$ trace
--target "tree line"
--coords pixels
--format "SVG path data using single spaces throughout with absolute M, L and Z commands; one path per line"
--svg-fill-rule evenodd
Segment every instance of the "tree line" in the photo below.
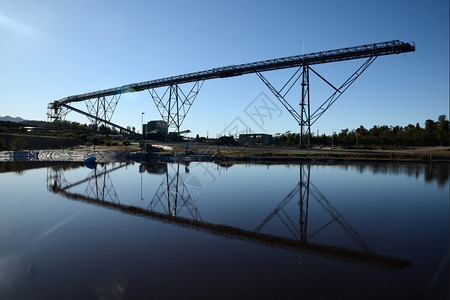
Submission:
M 46 136 L 80 137 L 85 140 L 87 136 L 102 135 L 117 135 L 118 131 L 108 126 L 101 124 L 97 127 L 93 124 L 82 124 L 80 123 L 64 120 L 53 123 L 43 121 L 28 121 L 20 122 L 0 121 L 0 133 L 11 134 L 24 134 Z M 28 132 L 26 127 L 37 127 L 47 129 L 47 131 L 32 131 Z
M 450 140 L 449 122 L 445 115 L 439 115 L 437 122 L 430 119 L 425 121 L 425 126 L 421 127 L 419 123 L 415 125 L 410 124 L 406 126 L 374 126 L 370 129 L 366 129 L 362 125 L 358 128 L 353 130 L 345 129 L 341 130 L 341 132 L 330 135 L 323 134 L 318 136 L 311 133 L 310 140 L 312 145 L 321 146 L 355 147 L 390 146 L 406 147 L 411 146 L 449 146 Z M 293 133 L 289 131 L 282 134 L 277 133 L 274 137 L 274 141 L 279 144 L 294 145 L 299 145 L 299 133 Z
M 324 134 L 317 136 L 312 132 L 310 139 L 312 145 L 317 146 L 356 147 L 362 148 L 366 147 L 393 146 L 399 147 L 418 146 L 449 146 L 450 141 L 449 122 L 446 115 L 440 115 L 436 122 L 430 119 L 426 120 L 423 127 L 418 123 L 415 125 L 410 124 L 406 126 L 374 126 L 367 130 L 362 124 L 359 128 L 351 130 L 347 129 L 343 129 L 338 133 L 335 132 L 331 135 Z M 58 122 L 56 129 L 48 132 L 27 132 L 24 127 L 29 126 L 36 126 L 48 128 L 53 124 L 43 121 L 30 121 L 26 123 L 17 123 L 6 121 L 0 121 L 0 133 L 8 134 L 8 133 L 55 136 L 72 137 L 80 138 L 81 140 L 86 141 L 97 139 L 99 134 L 107 137 L 110 135 L 116 135 L 119 133 L 108 126 L 100 125 L 97 129 L 92 125 L 81 124 L 77 122 L 63 121 Z M 278 133 L 274 135 L 274 143 L 282 145 L 299 145 L 299 133 L 295 133 L 288 131 L 282 134 Z

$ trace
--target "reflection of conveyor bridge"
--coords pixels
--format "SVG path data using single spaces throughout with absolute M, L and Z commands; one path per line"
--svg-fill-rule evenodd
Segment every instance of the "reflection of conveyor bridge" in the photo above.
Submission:
M 348 262 L 371 266 L 392 271 L 400 270 L 411 265 L 411 262 L 396 258 L 379 255 L 373 252 L 367 244 L 350 224 L 336 209 L 320 191 L 310 181 L 310 165 L 300 165 L 300 181 L 294 188 L 262 222 L 255 230 L 248 230 L 233 226 L 213 223 L 203 221 L 195 204 L 195 197 L 180 176 L 180 165 L 170 165 L 173 172 L 169 172 L 167 168 L 160 186 L 147 207 L 145 208 L 120 203 L 108 174 L 124 166 L 113 167 L 107 170 L 106 164 L 102 171 L 95 171 L 86 178 L 71 184 L 65 178 L 61 169 L 56 171 L 48 171 L 48 190 L 71 199 L 92 204 L 129 214 L 193 229 L 224 237 L 237 239 L 305 253 Z M 309 240 L 327 227 L 333 223 L 337 223 L 358 245 L 361 250 L 355 250 L 342 247 L 310 242 Z M 310 198 L 315 199 L 331 218 L 330 221 L 309 235 L 307 234 L 308 224 L 308 207 Z M 287 228 L 292 236 L 292 238 L 260 232 L 277 216 Z M 296 224 L 285 210 L 287 204 L 299 194 L 299 205 L 300 213 L 299 222 Z M 70 192 L 73 188 L 84 183 L 97 189 L 86 189 L 85 194 Z M 189 217 L 180 216 L 180 211 L 184 207 L 189 213 Z

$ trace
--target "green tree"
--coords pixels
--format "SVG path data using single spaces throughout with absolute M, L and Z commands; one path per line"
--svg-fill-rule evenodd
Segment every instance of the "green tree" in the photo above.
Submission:
M 438 118 L 437 127 L 437 133 L 438 141 L 441 146 L 448 146 L 450 141 L 449 122 L 450 121 L 446 120 L 446 116 L 441 114 Z
M 425 121 L 424 138 L 424 144 L 428 146 L 435 145 L 437 141 L 436 136 L 436 129 L 435 122 L 432 120 L 429 119 Z
M 342 129 L 340 133 L 338 134 L 337 145 L 345 146 L 349 146 L 350 144 L 350 140 L 348 135 L 349 131 L 349 130 L 347 127 L 346 129 Z
M 127 149 L 130 144 L 131 144 L 130 141 L 125 141 L 127 140 L 123 141 L 122 144 L 126 147 L 126 151 L 127 153 Z

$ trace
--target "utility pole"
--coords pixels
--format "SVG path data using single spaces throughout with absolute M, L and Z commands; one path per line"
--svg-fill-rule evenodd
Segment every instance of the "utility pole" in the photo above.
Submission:
M 141 121 L 142 135 L 144 137 L 143 122 L 143 116 L 145 113 L 146 112 L 142 112 L 141 115 Z

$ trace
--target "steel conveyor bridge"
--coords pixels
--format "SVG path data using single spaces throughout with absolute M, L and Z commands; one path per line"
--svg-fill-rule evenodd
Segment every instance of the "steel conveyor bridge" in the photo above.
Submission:
M 148 81 L 82 94 L 71 96 L 52 102 L 48 105 L 48 118 L 52 121 L 63 119 L 70 110 L 81 112 L 68 104 L 85 101 L 88 112 L 84 113 L 92 122 L 107 124 L 124 130 L 124 128 L 111 122 L 112 117 L 120 98 L 120 94 L 148 90 L 163 119 L 179 131 L 185 117 L 198 94 L 205 80 L 233 77 L 254 73 L 260 78 L 300 125 L 301 141 L 302 146 L 309 146 L 310 127 L 369 66 L 379 56 L 397 54 L 415 51 L 415 44 L 396 40 L 390 41 L 312 53 L 237 65 L 228 66 Z M 311 68 L 312 65 L 359 59 L 368 59 L 343 83 L 337 88 L 321 75 Z M 320 105 L 313 113 L 310 108 L 309 87 L 309 74 L 310 70 L 321 79 L 334 89 L 333 94 Z M 279 70 L 289 68 L 299 68 L 279 91 L 260 73 L 268 71 Z M 295 110 L 286 99 L 286 95 L 301 78 L 302 96 L 300 102 L 300 111 Z M 194 83 L 189 92 L 183 92 L 178 85 L 188 83 Z M 157 94 L 156 89 L 166 87 L 165 92 Z

